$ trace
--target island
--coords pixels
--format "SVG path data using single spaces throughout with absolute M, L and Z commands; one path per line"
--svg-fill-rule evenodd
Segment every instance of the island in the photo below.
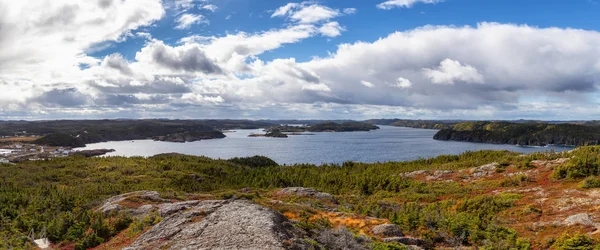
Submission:
M 274 126 L 267 128 L 267 131 L 276 130 L 287 133 L 317 132 L 347 132 L 364 131 L 368 131 L 380 129 L 379 127 L 373 124 L 365 122 L 344 122 L 340 123 L 336 122 L 323 122 L 310 125 L 293 126 L 287 125 L 282 125 Z
M 282 132 L 278 129 L 271 129 L 266 132 L 268 133 L 262 134 L 251 134 L 247 137 L 262 137 L 281 138 L 288 138 L 288 135 Z

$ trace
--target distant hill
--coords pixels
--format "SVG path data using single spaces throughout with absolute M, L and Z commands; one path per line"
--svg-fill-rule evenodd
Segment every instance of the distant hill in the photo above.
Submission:
M 480 121 L 482 122 L 463 122 L 455 124 L 452 128 L 443 129 L 434 135 L 434 139 L 439 140 L 446 140 L 476 142 L 503 144 L 510 144 L 534 146 L 544 146 L 549 144 L 582 146 L 583 145 L 596 145 L 600 144 L 600 126 L 593 126 L 567 123 L 557 124 L 542 123 L 538 122 L 532 123 L 494 122 Z
M 237 129 L 255 129 L 273 125 L 269 123 L 245 120 L 181 120 L 150 119 L 146 120 L 66 120 L 44 121 L 7 121 L 0 123 L 0 135 L 7 136 L 18 134 L 40 135 L 44 136 L 34 142 L 43 145 L 77 147 L 83 146 L 86 144 L 107 141 L 116 141 L 146 139 L 153 139 L 167 141 L 192 141 L 226 137 L 220 130 Z

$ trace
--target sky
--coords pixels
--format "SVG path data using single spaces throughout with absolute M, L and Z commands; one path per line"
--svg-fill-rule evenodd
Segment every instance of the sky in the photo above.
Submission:
M 422 119 L 481 119 L 591 120 L 600 118 L 600 0 L 331 0 L 290 2 L 286 0 L 49 0 L 24 1 L 0 0 L 0 120 L 140 118 L 203 119 L 356 119 L 387 118 Z

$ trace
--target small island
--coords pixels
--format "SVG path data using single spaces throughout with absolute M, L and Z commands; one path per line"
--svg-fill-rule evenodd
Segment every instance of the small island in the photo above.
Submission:
M 273 126 L 265 129 L 266 133 L 264 134 L 252 134 L 248 137 L 265 137 L 282 138 L 286 138 L 290 135 L 313 135 L 305 132 L 344 132 L 365 131 L 369 131 L 379 129 L 379 127 L 375 125 L 369 123 L 361 122 L 345 122 L 341 123 L 331 122 L 324 122 L 311 125 L 294 126 L 286 125 Z
M 262 137 L 281 138 L 288 138 L 288 135 L 284 133 L 277 129 L 270 129 L 272 130 L 268 130 L 267 133 L 263 134 L 251 134 L 247 137 Z

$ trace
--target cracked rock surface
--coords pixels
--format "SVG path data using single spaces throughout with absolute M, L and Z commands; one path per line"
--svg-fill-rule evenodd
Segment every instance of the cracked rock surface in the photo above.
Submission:
M 257 249 L 274 250 L 299 248 L 293 245 L 295 229 L 284 216 L 268 208 L 247 201 L 237 200 L 235 201 L 202 201 L 187 210 L 170 215 L 138 238 L 127 250 L 146 249 Z

